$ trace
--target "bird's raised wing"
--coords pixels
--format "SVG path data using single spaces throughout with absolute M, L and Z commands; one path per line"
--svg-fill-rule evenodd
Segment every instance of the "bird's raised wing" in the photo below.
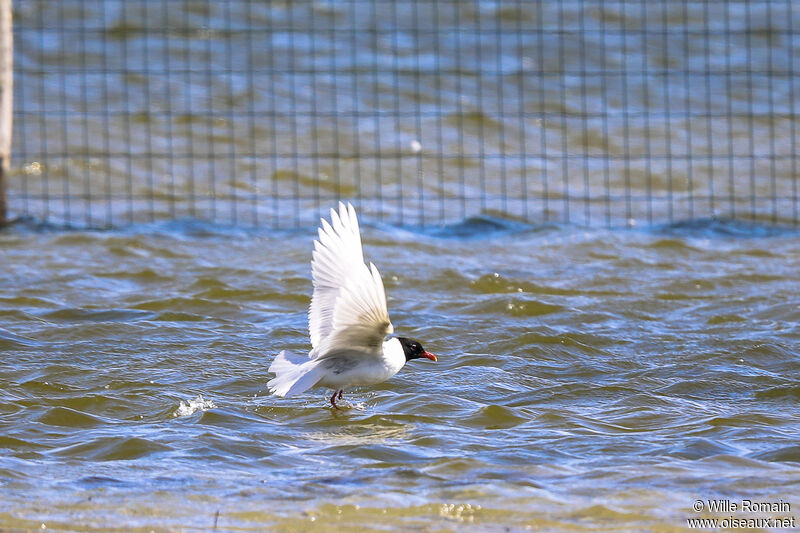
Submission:
M 331 208 L 331 223 L 323 219 L 319 231 L 319 240 L 315 241 L 312 259 L 312 276 L 314 288 L 309 314 L 309 332 L 313 349 L 310 353 L 311 358 L 323 358 L 330 354 L 345 351 L 354 351 L 379 354 L 384 337 L 393 331 L 388 313 L 384 288 L 380 274 L 371 262 L 368 268 L 364 261 L 358 223 L 354 207 L 340 203 L 338 213 Z

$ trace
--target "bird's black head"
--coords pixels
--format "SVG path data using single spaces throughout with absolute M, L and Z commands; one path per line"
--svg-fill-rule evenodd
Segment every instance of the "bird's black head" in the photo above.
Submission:
M 402 347 L 407 361 L 418 358 L 425 358 L 433 361 L 437 361 L 437 357 L 433 354 L 425 350 L 419 342 L 405 337 L 397 337 Z

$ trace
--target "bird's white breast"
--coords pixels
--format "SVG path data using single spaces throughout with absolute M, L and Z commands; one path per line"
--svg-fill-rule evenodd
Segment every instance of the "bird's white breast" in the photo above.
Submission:
M 397 373 L 406 363 L 406 359 L 404 351 L 400 342 L 397 338 L 391 338 L 383 343 L 383 357 L 387 369 L 391 372 L 389 376 L 390 377 Z

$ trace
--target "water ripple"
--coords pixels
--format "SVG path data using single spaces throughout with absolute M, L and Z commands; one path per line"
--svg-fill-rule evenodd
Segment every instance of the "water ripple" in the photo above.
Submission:
M 48 515 L 74 528 L 77 510 L 134 528 L 139 511 L 146 528 L 211 527 L 218 507 L 220 527 L 304 529 L 314 519 L 354 525 L 369 516 L 408 528 L 510 525 L 517 527 L 647 529 L 678 523 L 692 499 L 723 493 L 755 499 L 790 493 L 796 481 L 798 419 L 798 343 L 800 248 L 793 234 L 778 233 L 742 238 L 741 231 L 681 227 L 623 232 L 562 227 L 523 228 L 492 220 L 469 221 L 436 234 L 364 224 L 365 254 L 382 268 L 395 330 L 418 339 L 440 356 L 439 363 L 413 361 L 388 383 L 344 394 L 354 408 L 332 411 L 323 390 L 284 400 L 267 395 L 268 363 L 280 349 L 308 350 L 306 314 L 310 291 L 310 234 L 235 232 L 216 227 L 143 229 L 127 232 L 60 233 L 51 231 L 2 234 L 9 243 L 0 309 L 4 371 L 0 378 L 0 485 L 14 514 L 0 515 L 0 528 L 40 528 L 32 502 L 53 502 Z M 458 233 L 479 227 L 498 238 L 461 238 Z

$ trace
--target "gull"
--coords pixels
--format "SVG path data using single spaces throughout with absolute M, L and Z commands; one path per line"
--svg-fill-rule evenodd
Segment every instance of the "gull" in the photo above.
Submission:
M 279 397 L 293 396 L 318 386 L 335 390 L 329 401 L 337 409 L 336 399 L 342 400 L 343 389 L 351 387 L 375 385 L 391 378 L 410 360 L 423 358 L 436 361 L 437 357 L 423 348 L 420 342 L 406 337 L 388 337 L 395 330 L 389 318 L 384 287 L 380 274 L 374 264 L 364 262 L 359 226 L 353 205 L 340 203 L 338 211 L 331 209 L 329 222 L 322 218 L 312 257 L 311 266 L 313 285 L 313 294 L 308 314 L 308 327 L 312 348 L 307 355 L 290 353 L 284 350 L 277 355 L 268 370 L 276 376 L 268 382 L 269 391 Z

